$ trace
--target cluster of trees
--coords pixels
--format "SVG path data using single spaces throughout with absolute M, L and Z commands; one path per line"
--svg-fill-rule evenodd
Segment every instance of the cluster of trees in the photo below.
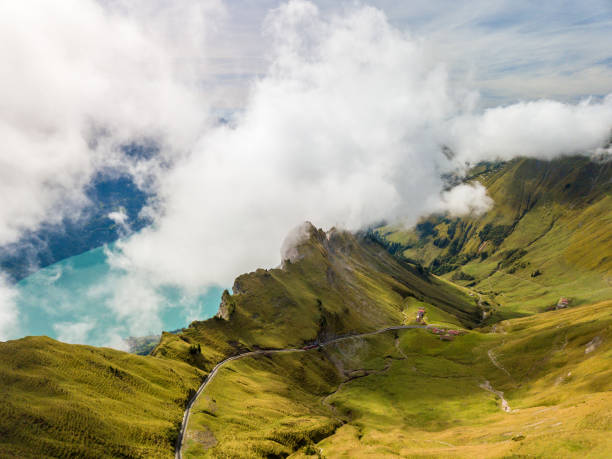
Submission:
M 194 355 L 201 354 L 201 348 L 200 344 L 196 344 L 198 345 L 190 345 L 189 350 L 190 355 Z
M 474 234 L 471 230 L 471 225 L 466 226 L 458 235 L 461 219 L 451 219 L 445 216 L 439 216 L 428 219 L 417 224 L 415 230 L 419 237 L 419 243 L 414 245 L 388 241 L 384 235 L 374 229 L 369 229 L 366 234 L 367 238 L 382 245 L 390 253 L 405 261 L 418 265 L 423 273 L 428 270 L 419 263 L 404 256 L 403 252 L 408 249 L 421 246 L 431 240 L 434 246 L 447 250 L 433 260 L 428 267 L 435 274 L 440 275 L 454 270 L 477 257 L 484 261 L 489 255 L 489 251 L 482 251 L 478 254 L 474 253 L 461 253 L 469 235 Z M 513 231 L 515 225 L 496 225 L 488 223 L 476 234 L 481 242 L 489 241 L 493 246 L 493 250 L 500 245 Z M 506 254 L 499 267 L 503 268 L 512 265 L 527 252 L 518 249 Z M 439 225 L 443 223 L 447 224 L 446 234 L 440 234 Z
M 368 229 L 365 235 L 366 238 L 381 245 L 390 253 L 400 260 L 414 265 L 418 273 L 423 276 L 427 276 L 429 273 L 429 269 L 421 264 L 420 262 L 411 258 L 407 257 L 403 254 L 405 250 L 414 247 L 409 244 L 403 244 L 399 242 L 391 242 L 387 240 L 385 236 L 372 229 Z
M 403 244 L 399 242 L 394 242 L 388 241 L 386 237 L 370 227 L 367 231 L 365 235 L 366 238 L 383 246 L 387 251 L 393 255 L 401 257 L 403 252 L 407 249 L 413 247 L 409 244 Z
M 494 225 L 488 222 L 484 227 L 478 234 L 479 237 L 482 242 L 486 241 L 490 241 L 498 247 L 503 241 L 503 240 L 511 234 L 513 230 L 513 225 Z

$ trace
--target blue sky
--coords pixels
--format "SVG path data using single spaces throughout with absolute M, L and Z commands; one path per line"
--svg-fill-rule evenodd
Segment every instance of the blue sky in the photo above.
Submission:
M 480 92 L 485 106 L 504 104 L 527 99 L 551 98 L 564 101 L 574 101 L 589 96 L 606 95 L 612 87 L 612 2 L 608 0 L 564 1 L 482 1 L 417 0 L 409 1 L 375 0 L 364 2 L 341 2 L 325 0 L 314 0 L 323 14 L 332 14 L 355 5 L 369 5 L 384 11 L 390 23 L 399 29 L 429 44 L 434 57 L 447 65 L 450 76 L 458 82 Z M 227 87 L 225 102 L 230 106 L 239 106 L 244 98 L 250 81 L 266 70 L 266 55 L 269 44 L 262 34 L 262 23 L 268 13 L 282 2 L 269 0 L 235 0 L 227 3 L 227 21 L 219 29 L 219 39 L 223 42 L 214 55 L 213 84 Z

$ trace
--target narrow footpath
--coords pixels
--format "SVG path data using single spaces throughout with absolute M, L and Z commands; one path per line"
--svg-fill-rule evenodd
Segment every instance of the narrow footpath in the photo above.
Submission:
M 501 402 L 501 408 L 504 412 L 508 413 L 512 413 L 514 410 L 511 409 L 507 401 L 504 397 L 504 392 L 494 389 L 488 380 L 485 380 L 484 383 L 480 384 L 479 387 L 487 391 L 492 393 L 500 398 Z
M 203 382 L 196 393 L 187 405 L 183 418 L 181 428 L 175 446 L 175 459 L 182 459 L 182 449 L 192 407 L 210 382 L 214 379 L 218 372 L 223 366 L 232 361 L 256 355 L 265 355 L 279 353 L 306 352 L 314 350 L 318 348 L 350 339 L 367 337 L 395 330 L 412 329 L 424 329 L 437 326 L 433 324 L 428 325 L 405 325 L 393 326 L 370 332 L 365 333 L 344 335 L 324 342 L 318 343 L 318 346 L 310 349 L 298 348 L 272 349 L 250 351 L 227 358 L 216 365 Z

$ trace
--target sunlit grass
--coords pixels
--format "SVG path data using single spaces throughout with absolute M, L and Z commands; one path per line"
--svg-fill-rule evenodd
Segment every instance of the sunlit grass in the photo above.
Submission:
M 173 444 L 189 392 L 198 386 L 203 375 L 200 371 L 182 362 L 172 362 L 159 358 L 137 356 L 110 349 L 64 344 L 45 337 L 31 337 L 20 340 L 0 343 L 0 384 L 2 388 L 0 404 L 0 449 L 2 457 L 169 457 L 173 451 Z
M 612 368 L 609 364 L 612 353 L 612 301 L 502 322 L 495 333 L 470 332 L 448 343 L 425 330 L 404 330 L 362 339 L 347 340 L 319 351 L 239 361 L 220 374 L 198 404 L 188 457 L 263 457 L 276 454 L 298 457 L 386 457 L 399 456 L 466 457 L 498 457 L 528 455 L 539 457 L 605 457 L 611 448 Z M 486 380 L 504 393 L 513 411 L 503 412 L 498 397 L 478 386 Z M 203 428 L 214 433 L 216 444 L 205 447 L 195 439 L 197 430 Z M 601 346 L 586 354 L 586 347 L 596 336 L 601 338 Z M 496 367 L 486 354 L 491 349 L 507 373 Z M 341 372 L 346 382 L 339 385 Z

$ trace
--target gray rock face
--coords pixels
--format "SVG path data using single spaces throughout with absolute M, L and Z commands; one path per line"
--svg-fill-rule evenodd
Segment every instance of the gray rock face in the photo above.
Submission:
M 216 317 L 225 320 L 229 320 L 235 308 L 235 305 L 232 300 L 231 296 L 227 290 L 225 290 L 222 295 L 222 300 L 220 304 L 218 312 L 217 311 Z

